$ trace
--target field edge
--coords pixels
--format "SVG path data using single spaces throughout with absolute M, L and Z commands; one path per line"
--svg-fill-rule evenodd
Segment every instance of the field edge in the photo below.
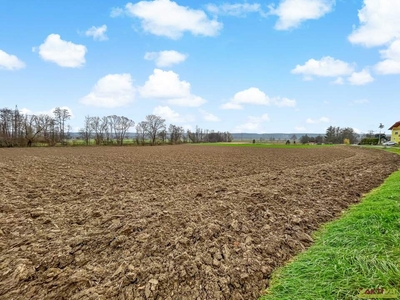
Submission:
M 400 192 L 400 169 L 391 174 L 382 185 L 374 189 L 364 196 L 360 203 L 350 206 L 339 219 L 327 223 L 314 233 L 315 243 L 309 248 L 292 259 L 284 266 L 276 270 L 272 275 L 269 287 L 265 290 L 263 296 L 258 300 L 311 299 L 360 299 L 361 293 L 369 292 L 391 292 L 396 294 L 398 299 L 400 288 L 400 249 L 398 245 L 400 238 Z M 389 151 L 399 154 L 400 151 Z

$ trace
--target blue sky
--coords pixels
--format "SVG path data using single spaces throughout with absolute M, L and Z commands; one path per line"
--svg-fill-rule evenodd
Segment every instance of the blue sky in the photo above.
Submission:
M 84 116 L 124 115 L 140 123 L 148 113 L 160 115 L 170 123 L 193 129 L 197 125 L 203 128 L 232 132 L 281 133 L 303 132 L 322 133 L 330 126 L 352 127 L 359 132 L 378 131 L 379 122 L 387 128 L 400 119 L 400 0 L 278 0 L 251 2 L 161 0 L 133 2 L 121 1 L 59 1 L 55 2 L 44 0 L 19 1 L 0 0 L 0 107 L 17 107 L 25 113 L 47 113 L 57 106 L 69 108 L 73 116 L 70 123 L 75 130 L 83 125 Z

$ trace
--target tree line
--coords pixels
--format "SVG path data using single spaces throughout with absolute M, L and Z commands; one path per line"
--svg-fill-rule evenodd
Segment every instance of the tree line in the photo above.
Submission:
M 167 125 L 166 120 L 156 115 L 152 114 L 146 116 L 144 121 L 136 123 L 128 117 L 114 115 L 99 117 L 86 116 L 83 125 L 80 129 L 77 138 L 83 141 L 87 145 L 123 145 L 125 140 L 129 138 L 128 132 L 134 128 L 136 131 L 132 139 L 137 145 L 176 144 L 184 143 L 221 142 L 230 142 L 233 140 L 232 135 L 228 132 L 222 132 L 204 129 L 196 127 L 195 131 L 185 130 L 183 127 L 172 124 Z M 38 143 L 50 146 L 61 145 L 67 145 L 67 141 L 72 139 L 72 128 L 67 122 L 72 118 L 69 110 L 58 107 L 54 109 L 52 116 L 45 114 L 23 114 L 17 108 L 11 109 L 6 108 L 0 109 L 0 147 L 19 147 L 32 146 Z
M 304 135 L 299 139 L 302 144 L 313 143 L 322 144 L 320 143 L 335 144 L 353 144 L 357 143 L 360 139 L 360 135 L 355 132 L 353 128 L 348 127 L 342 128 L 341 127 L 329 126 L 326 131 L 325 136 L 319 135 L 315 137 L 309 137 L 308 135 Z

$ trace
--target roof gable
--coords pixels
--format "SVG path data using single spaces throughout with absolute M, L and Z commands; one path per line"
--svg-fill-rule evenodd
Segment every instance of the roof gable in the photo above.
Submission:
M 388 129 L 391 130 L 394 128 L 400 127 L 400 121 L 397 122 Z

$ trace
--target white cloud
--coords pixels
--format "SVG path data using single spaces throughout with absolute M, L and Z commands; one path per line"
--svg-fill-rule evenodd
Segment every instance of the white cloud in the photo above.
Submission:
M 250 88 L 239 92 L 235 94 L 231 100 L 229 102 L 222 105 L 221 108 L 226 109 L 241 109 L 243 108 L 242 104 L 266 105 L 270 105 L 271 101 L 269 97 L 263 92 L 257 88 L 253 87 Z
M 272 102 L 275 106 L 282 107 L 295 107 L 296 105 L 296 100 L 292 99 L 276 97 L 277 98 L 272 98 Z
M 221 5 L 210 4 L 206 5 L 206 9 L 211 13 L 215 15 L 227 15 L 231 16 L 242 17 L 244 16 L 248 13 L 253 13 L 258 12 L 262 15 L 266 15 L 265 14 L 261 9 L 261 8 L 260 4 L 256 3 L 252 4 L 246 3 L 241 3 L 231 4 L 225 3 Z
M 339 85 L 343 85 L 344 83 L 344 79 L 342 77 L 338 77 L 335 81 L 331 82 L 332 84 Z
M 111 108 L 125 106 L 130 103 L 134 101 L 136 91 L 132 83 L 132 79 L 130 74 L 110 74 L 100 78 L 94 87 L 93 87 L 91 92 L 80 100 L 85 105 L 102 107 Z
M 330 121 L 329 118 L 325 117 L 322 117 L 318 119 L 314 119 L 308 118 L 306 121 L 306 123 L 311 124 L 324 123 L 328 123 Z
M 354 70 L 353 66 L 343 61 L 335 59 L 329 56 L 321 57 L 321 60 L 310 59 L 303 65 L 298 65 L 290 72 L 293 74 L 302 74 L 306 76 L 334 77 L 342 76 L 351 74 Z
M 354 72 L 348 79 L 351 85 L 364 85 L 370 83 L 374 81 L 374 79 L 370 74 L 368 70 L 364 69 L 360 72 Z
M 219 107 L 222 109 L 239 110 L 243 108 L 243 106 L 239 104 L 237 104 L 230 102 L 228 102 L 223 104 Z
M 296 101 L 291 99 L 278 97 L 272 98 L 268 96 L 263 92 L 257 88 L 253 87 L 236 93 L 230 101 L 221 105 L 220 108 L 225 109 L 242 109 L 244 104 L 263 105 L 274 105 L 280 107 L 293 107 L 296 105 Z
M 204 120 L 210 122 L 218 122 L 221 120 L 218 117 L 213 114 L 203 110 L 199 110 L 199 111 L 202 115 Z
M 21 114 L 34 115 L 47 115 L 51 117 L 54 117 L 54 113 L 55 107 L 48 110 L 40 111 L 33 111 L 29 109 L 25 108 L 23 108 L 19 110 Z M 69 113 L 71 115 L 71 119 L 75 118 L 74 117 L 74 115 L 72 111 L 69 107 L 65 106 L 61 106 L 60 109 L 66 109 Z
M 326 123 L 330 121 L 329 118 L 325 117 L 321 117 L 320 120 L 320 122 L 322 122 Z
M 380 46 L 388 43 L 397 38 L 400 38 L 400 1 L 394 0 L 364 0 L 364 4 L 358 15 L 360 23 L 360 26 L 351 33 L 349 37 L 349 41 L 354 44 L 360 44 L 367 47 Z
M 380 53 L 383 60 L 376 65 L 374 67 L 375 71 L 380 74 L 400 74 L 400 39 L 398 39 L 393 42 L 390 45 L 387 50 L 381 50 Z
M 93 26 L 86 31 L 85 34 L 87 36 L 92 36 L 94 40 L 100 41 L 104 41 L 109 39 L 108 38 L 106 35 L 107 27 L 106 25 L 101 25 L 103 26 L 97 27 Z
M 235 127 L 234 132 L 253 133 L 261 133 L 266 131 L 264 127 L 264 123 L 269 121 L 270 119 L 268 115 L 269 114 L 264 114 L 259 117 L 251 116 L 249 116 L 247 122 L 243 124 L 239 125 Z
M 0 69 L 11 70 L 17 70 L 25 68 L 25 63 L 18 58 L 17 56 L 13 55 L 11 55 L 0 49 Z
M 171 109 L 170 107 L 166 106 L 158 106 L 153 109 L 153 114 L 157 115 L 161 117 L 170 123 L 176 123 L 193 122 L 194 118 L 191 116 L 182 117 L 179 113 Z
M 165 71 L 158 69 L 154 69 L 153 73 L 146 82 L 144 86 L 139 89 L 141 97 L 146 98 L 178 98 L 185 97 L 190 95 L 190 83 L 180 80 L 179 75 L 172 71 Z
M 159 69 L 155 69 L 152 75 L 150 75 L 148 81 L 145 82 L 144 86 L 140 87 L 139 90 L 140 96 L 143 98 L 151 98 L 164 100 L 168 103 L 172 105 L 194 107 L 200 106 L 206 102 L 204 99 L 198 96 L 191 94 L 191 86 L 189 82 L 183 81 L 180 80 L 179 75 L 172 71 L 164 71 Z
M 185 32 L 189 32 L 195 35 L 212 36 L 216 36 L 222 28 L 222 24 L 215 20 L 210 20 L 207 16 L 204 11 L 191 9 L 188 7 L 178 5 L 177 3 L 169 0 L 155 0 L 153 1 L 141 1 L 134 4 L 130 3 L 126 4 L 126 13 L 130 16 L 139 18 L 141 21 L 142 28 L 147 32 L 160 36 L 164 36 L 173 39 L 180 39 Z
M 168 51 L 152 52 L 146 52 L 144 58 L 144 59 L 149 60 L 154 60 L 156 64 L 157 67 L 168 67 L 174 64 L 178 64 L 185 61 L 187 59 L 188 55 L 172 50 L 166 50 Z
M 328 13 L 332 11 L 333 7 L 335 4 L 335 0 L 282 0 L 277 8 L 270 6 L 270 14 L 277 15 L 279 18 L 275 25 L 275 29 L 280 30 L 286 30 L 298 27 L 301 23 L 307 20 L 314 19 L 318 19 Z
M 270 98 L 263 92 L 257 88 L 252 87 L 248 89 L 237 93 L 236 93 L 232 99 L 231 102 L 235 104 L 246 104 L 265 105 L 269 105 L 271 102 Z
M 42 45 L 39 46 L 39 54 L 43 60 L 53 62 L 57 64 L 62 67 L 67 67 L 74 68 L 83 66 L 85 63 L 85 55 L 88 49 L 83 45 L 74 44 L 70 42 L 62 40 L 58 34 L 50 34 Z M 35 52 L 38 50 L 34 47 L 33 50 Z
M 112 8 L 110 13 L 110 17 L 115 18 L 123 15 L 124 13 L 124 9 L 123 9 L 119 7 L 116 7 Z
M 23 108 L 18 111 L 22 114 L 32 114 L 33 113 L 30 109 L 24 108 Z

